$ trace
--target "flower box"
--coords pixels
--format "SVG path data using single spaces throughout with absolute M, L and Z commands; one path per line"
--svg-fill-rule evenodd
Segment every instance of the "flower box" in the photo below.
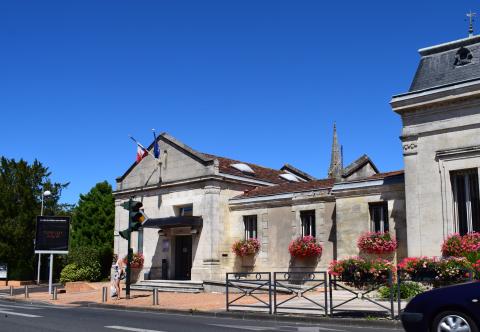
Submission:
M 315 237 L 311 236 L 305 236 L 297 238 L 291 241 L 288 248 L 291 256 L 295 258 L 304 258 L 313 257 L 318 258 L 322 253 L 323 249 L 321 245 L 316 241 Z
M 252 256 L 256 255 L 259 251 L 261 246 L 259 241 L 255 238 L 249 238 L 251 239 L 241 240 L 235 241 L 232 246 L 232 252 L 238 257 Z
M 390 254 L 395 252 L 398 246 L 397 242 L 395 238 L 391 236 L 389 232 L 366 232 L 360 236 L 357 242 L 358 247 L 362 253 L 381 255 L 384 254 Z

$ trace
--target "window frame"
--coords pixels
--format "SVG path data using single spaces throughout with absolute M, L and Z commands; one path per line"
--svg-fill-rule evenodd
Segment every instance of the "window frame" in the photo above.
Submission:
M 379 202 L 370 202 L 369 204 L 370 224 L 370 228 L 372 232 L 377 232 L 384 233 L 390 231 L 389 219 L 388 208 L 388 201 L 381 201 Z M 375 218 L 377 216 L 376 211 L 380 211 L 380 219 L 378 223 L 378 230 L 377 225 Z
M 304 211 L 300 211 L 301 231 L 302 238 L 304 236 L 311 236 L 316 237 L 316 219 L 315 210 L 302 210 Z
M 258 228 L 257 215 L 245 215 L 243 216 L 244 230 L 244 239 L 247 240 L 252 238 L 257 239 L 258 237 Z
M 453 208 L 454 227 L 456 232 L 462 235 L 473 232 L 480 231 L 480 193 L 478 168 L 469 168 L 465 169 L 454 170 L 450 171 L 450 179 Z

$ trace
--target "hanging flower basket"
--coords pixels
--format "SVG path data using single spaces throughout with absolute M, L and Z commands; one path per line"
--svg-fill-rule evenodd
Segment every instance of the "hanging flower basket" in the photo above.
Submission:
M 315 237 L 311 236 L 304 236 L 293 240 L 290 242 L 288 249 L 292 257 L 300 258 L 313 257 L 319 257 L 322 253 L 323 249 L 321 245 L 317 241 Z
M 249 238 L 251 239 L 243 240 L 239 240 L 234 242 L 232 246 L 232 252 L 238 257 L 252 256 L 255 255 L 259 252 L 261 246 L 259 241 L 255 238 Z
M 396 239 L 387 232 L 384 233 L 380 232 L 366 232 L 360 236 L 357 242 L 357 245 L 361 252 L 371 254 L 384 254 L 391 253 L 395 252 L 398 246 Z

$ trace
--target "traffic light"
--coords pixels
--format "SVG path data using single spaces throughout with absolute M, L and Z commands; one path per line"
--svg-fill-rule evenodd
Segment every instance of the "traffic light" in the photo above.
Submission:
M 138 230 L 142 224 L 146 219 L 146 217 L 144 213 L 139 209 L 141 209 L 143 205 L 141 202 L 137 201 L 132 201 L 130 206 L 129 221 L 129 228 L 133 231 L 138 231 Z
M 129 240 L 130 236 L 133 231 L 138 231 L 143 223 L 147 218 L 143 211 L 141 209 L 143 205 L 140 201 L 129 200 L 129 201 L 122 203 L 121 206 L 125 209 L 129 210 L 129 228 L 119 232 L 119 234 L 123 239 Z

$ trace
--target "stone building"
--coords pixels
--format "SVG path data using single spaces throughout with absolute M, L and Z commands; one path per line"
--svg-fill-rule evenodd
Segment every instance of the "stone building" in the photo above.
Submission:
M 356 240 L 362 232 L 370 230 L 387 230 L 398 235 L 402 247 L 406 245 L 403 182 L 403 172 L 379 173 L 374 163 L 365 154 L 344 169 L 335 128 L 329 178 L 317 179 L 287 163 L 278 170 L 198 152 L 166 133 L 157 137 L 162 156 L 157 160 L 149 156 L 132 165 L 123 176 L 117 179 L 116 199 L 115 252 L 121 255 L 126 255 L 126 241 L 117 235 L 119 230 L 127 229 L 128 212 L 120 205 L 131 196 L 143 202 L 145 213 L 153 220 L 146 222 L 143 230 L 133 235 L 133 249 L 145 255 L 144 277 L 154 279 L 223 280 L 225 272 L 258 270 L 271 271 L 298 269 L 326 268 L 333 259 L 357 254 Z M 319 260 L 307 263 L 302 260 L 292 260 L 287 248 L 291 240 L 302 235 L 314 235 L 323 246 L 323 252 Z M 234 241 L 252 237 L 257 238 L 261 244 L 261 252 L 253 259 L 235 257 L 230 248 Z
M 479 189 L 478 172 L 480 163 L 480 35 L 467 38 L 419 50 L 421 60 L 409 91 L 405 94 L 394 96 L 391 102 L 393 110 L 401 116 L 403 125 L 401 138 L 404 157 L 408 256 L 429 255 L 439 255 L 440 245 L 445 237 L 454 232 L 464 234 L 471 231 L 480 231 Z
M 126 241 L 118 237 L 118 231 L 127 228 L 128 213 L 119 205 L 132 196 L 143 202 L 146 214 L 155 222 L 146 223 L 144 230 L 133 235 L 133 249 L 145 255 L 144 277 L 153 279 L 223 280 L 225 271 L 281 271 L 299 269 L 326 269 L 331 260 L 358 255 L 357 239 L 365 231 L 390 231 L 398 240 L 397 260 L 407 256 L 440 255 L 441 242 L 451 233 L 480 231 L 479 180 L 480 152 L 480 36 L 472 37 L 420 50 L 421 60 L 409 92 L 392 97 L 392 109 L 401 116 L 403 124 L 401 137 L 405 170 L 381 173 L 366 154 L 344 167 L 338 138 L 334 127 L 330 167 L 326 179 L 317 179 L 287 163 L 277 170 L 196 151 L 165 133 L 158 137 L 161 153 L 159 161 L 147 155 L 140 163 L 132 165 L 117 181 L 116 198 L 115 253 L 126 255 Z M 291 259 L 288 250 L 289 241 L 301 235 L 313 235 L 322 243 L 323 252 L 319 260 L 307 263 Z M 235 257 L 231 250 L 234 240 L 256 237 L 261 242 L 261 250 L 254 260 Z

